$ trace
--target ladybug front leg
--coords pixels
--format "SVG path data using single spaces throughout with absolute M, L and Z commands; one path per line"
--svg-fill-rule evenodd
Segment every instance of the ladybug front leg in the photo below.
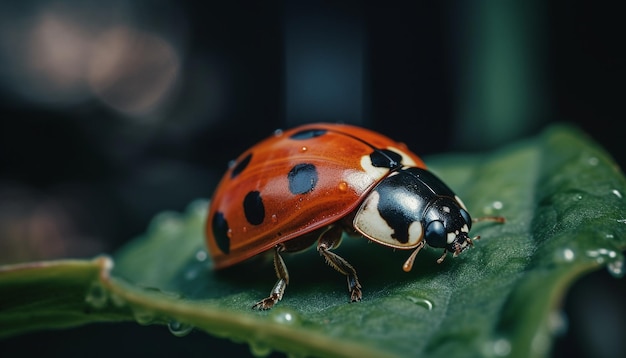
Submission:
M 282 244 L 275 245 L 274 258 L 274 266 L 278 280 L 274 286 L 269 296 L 252 306 L 253 309 L 266 310 L 271 309 L 276 303 L 282 299 L 285 289 L 289 282 L 289 276 L 287 268 L 280 254 L 286 247 Z
M 332 226 L 319 237 L 317 248 L 318 252 L 325 258 L 327 263 L 337 271 L 347 276 L 348 288 L 352 302 L 360 301 L 362 299 L 361 284 L 359 283 L 356 271 L 353 266 L 340 256 L 330 251 L 338 246 L 341 240 L 342 230 L 341 226 Z

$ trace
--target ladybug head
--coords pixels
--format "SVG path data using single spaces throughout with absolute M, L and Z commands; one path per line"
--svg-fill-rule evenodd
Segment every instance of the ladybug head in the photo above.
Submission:
M 424 219 L 424 240 L 429 246 L 437 248 L 443 248 L 452 253 L 456 256 L 474 244 L 469 236 L 469 231 L 471 228 L 472 220 L 468 212 L 455 199 L 448 197 L 440 197 L 430 205 L 425 214 Z

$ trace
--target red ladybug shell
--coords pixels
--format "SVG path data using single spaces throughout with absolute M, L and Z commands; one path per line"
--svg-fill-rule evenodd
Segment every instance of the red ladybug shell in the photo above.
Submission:
M 228 267 L 272 248 L 277 244 L 300 236 L 335 222 L 353 212 L 372 188 L 392 170 L 400 166 L 426 168 L 420 158 L 406 149 L 405 145 L 375 132 L 350 125 L 321 123 L 305 125 L 285 131 L 279 131 L 246 151 L 233 162 L 217 187 L 209 209 L 206 231 L 208 246 L 216 269 Z

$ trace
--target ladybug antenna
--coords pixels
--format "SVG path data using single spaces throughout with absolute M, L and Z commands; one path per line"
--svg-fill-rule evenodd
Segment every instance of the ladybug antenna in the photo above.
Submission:
M 405 262 L 402 267 L 405 272 L 409 272 L 411 271 L 417 254 L 421 249 L 424 245 L 424 241 L 420 241 L 420 242 L 416 248 Z
M 472 222 L 490 221 L 499 223 L 503 223 L 507 220 L 503 217 L 499 216 L 488 216 L 484 217 L 474 218 L 473 217 Z

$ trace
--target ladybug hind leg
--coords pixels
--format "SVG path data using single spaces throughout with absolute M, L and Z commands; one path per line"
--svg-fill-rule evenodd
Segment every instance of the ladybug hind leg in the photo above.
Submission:
M 348 290 L 350 294 L 351 302 L 361 301 L 362 297 L 361 285 L 359 281 L 355 270 L 353 266 L 340 256 L 330 251 L 338 246 L 341 240 L 342 232 L 342 228 L 338 225 L 334 225 L 320 235 L 317 247 L 318 252 L 324 257 L 328 265 L 340 273 L 341 273 L 347 277 Z
M 266 310 L 271 309 L 276 303 L 282 299 L 286 288 L 289 282 L 289 274 L 283 259 L 279 253 L 286 250 L 283 244 L 275 245 L 274 256 L 274 266 L 278 279 L 269 296 L 252 306 L 253 309 Z

